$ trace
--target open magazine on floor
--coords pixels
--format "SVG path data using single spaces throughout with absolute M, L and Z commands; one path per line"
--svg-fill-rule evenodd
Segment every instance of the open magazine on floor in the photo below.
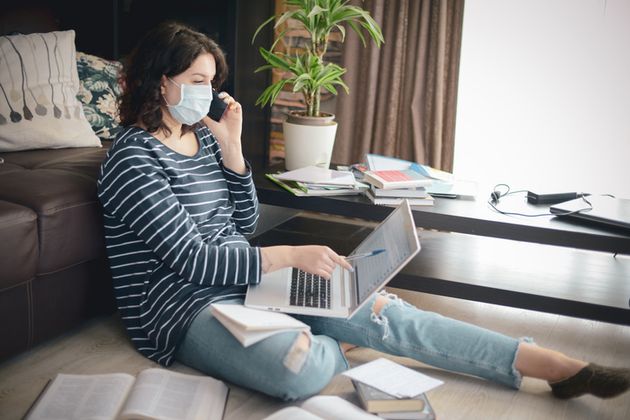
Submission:
M 87 375 L 67 374 L 58 374 L 47 386 L 25 417 L 28 420 L 74 420 L 93 419 L 114 420 L 137 419 L 168 420 L 219 420 L 223 417 L 229 389 L 223 382 L 211 377 L 185 374 L 157 368 L 142 370 L 136 377 L 123 373 Z

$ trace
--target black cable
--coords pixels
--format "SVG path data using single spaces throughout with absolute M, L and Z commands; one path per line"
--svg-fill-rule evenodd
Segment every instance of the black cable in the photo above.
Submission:
M 565 216 L 582 212 L 589 211 L 593 209 L 592 203 L 586 199 L 587 193 L 578 193 L 576 198 L 580 198 L 589 206 L 584 208 L 564 213 L 550 213 L 528 214 L 516 212 L 508 212 L 501 210 L 496 207 L 500 199 L 506 196 L 518 193 L 527 193 L 527 190 L 520 190 L 512 191 L 509 185 L 502 183 L 496 184 L 487 202 L 496 212 L 506 215 L 513 215 L 525 217 L 535 217 L 558 216 Z M 610 194 L 604 194 L 610 196 Z

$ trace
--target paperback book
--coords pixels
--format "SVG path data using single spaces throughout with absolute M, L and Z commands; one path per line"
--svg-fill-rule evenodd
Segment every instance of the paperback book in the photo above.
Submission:
M 392 157 L 375 154 L 366 154 L 367 167 L 371 170 L 402 170 L 409 169 L 429 178 L 445 182 L 449 182 L 453 181 L 453 174 L 425 165 Z
M 310 329 L 308 325 L 284 313 L 267 311 L 258 309 L 248 308 L 243 305 L 215 303 L 211 305 L 213 315 L 245 348 L 272 335 L 291 330 L 300 331 L 306 331 Z
M 143 419 L 156 420 L 199 420 L 203 419 L 218 420 L 222 419 L 228 395 L 228 388 L 222 381 L 206 376 L 201 376 L 178 373 L 164 369 L 151 368 L 141 371 L 136 377 L 122 373 L 88 375 L 58 374 L 47 386 L 25 418 L 29 420 L 61 419 L 68 420 L 98 419 L 107 420 Z

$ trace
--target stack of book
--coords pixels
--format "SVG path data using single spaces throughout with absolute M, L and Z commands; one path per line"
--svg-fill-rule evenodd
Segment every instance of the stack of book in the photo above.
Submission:
M 361 404 L 366 411 L 375 414 L 380 418 L 393 419 L 410 419 L 435 420 L 435 413 L 428 400 L 426 392 L 442 384 L 443 382 L 384 358 L 380 358 L 344 372 L 343 375 L 350 378 L 358 395 Z
M 356 180 L 351 172 L 326 169 L 314 166 L 310 166 L 295 170 L 277 174 L 266 174 L 266 177 L 281 187 L 297 196 L 320 196 L 360 194 L 367 190 L 368 185 Z
M 367 170 L 363 175 L 363 180 L 371 186 L 366 192 L 367 197 L 375 204 L 382 205 L 399 205 L 404 199 L 408 199 L 410 206 L 415 206 L 432 205 L 434 200 L 427 192 L 427 187 L 433 183 L 432 179 L 422 175 L 415 171 L 410 169 L 401 170 L 392 169 L 388 170 Z
M 423 393 L 411 398 L 398 398 L 358 381 L 351 380 L 358 395 L 363 408 L 367 411 L 385 419 L 408 419 L 431 420 L 435 420 L 435 413 L 425 393 Z
M 434 197 L 448 198 L 475 199 L 477 192 L 477 187 L 476 182 L 456 179 L 453 174 L 425 165 L 391 157 L 374 154 L 366 154 L 365 165 L 353 165 L 352 170 L 365 172 L 398 171 L 409 176 L 410 180 L 419 179 L 425 181 L 420 183 L 428 195 Z M 416 205 L 431 204 L 426 202 L 420 202 L 411 205 Z M 404 188 L 402 187 L 392 187 L 389 181 L 390 188 Z M 379 198 L 375 194 L 374 198 Z

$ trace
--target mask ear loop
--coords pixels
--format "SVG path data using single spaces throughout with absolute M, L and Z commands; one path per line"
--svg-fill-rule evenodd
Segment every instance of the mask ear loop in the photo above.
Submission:
M 181 104 L 183 100 L 184 95 L 183 92 L 183 84 L 179 84 L 169 77 L 167 75 L 167 80 L 168 80 L 180 88 L 180 99 L 178 103 L 173 105 L 169 104 L 164 94 L 162 94 L 162 96 L 167 106 L 177 106 Z

